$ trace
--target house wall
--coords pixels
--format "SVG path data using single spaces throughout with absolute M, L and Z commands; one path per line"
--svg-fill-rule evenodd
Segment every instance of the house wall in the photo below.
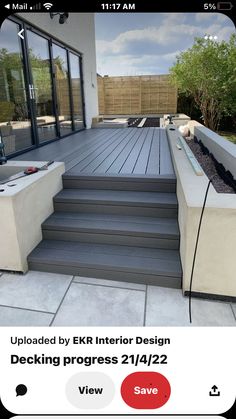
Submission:
M 49 13 L 39 13 L 35 14 L 31 13 L 19 13 L 18 16 L 23 19 L 52 36 L 63 42 L 83 54 L 83 65 L 84 87 L 86 114 L 86 122 L 87 128 L 91 127 L 92 118 L 98 115 L 98 100 L 97 87 L 96 64 L 95 37 L 94 13 L 70 13 L 67 21 L 63 25 L 59 24 L 59 16 L 55 16 L 52 20 Z

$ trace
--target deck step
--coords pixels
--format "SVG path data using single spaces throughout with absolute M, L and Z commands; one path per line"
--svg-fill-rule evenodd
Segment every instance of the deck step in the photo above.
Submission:
M 141 177 L 138 175 L 133 174 L 132 176 L 124 175 L 120 174 L 116 175 L 85 175 L 81 174 L 77 175 L 74 174 L 69 171 L 63 175 L 63 187 L 66 189 L 70 189 L 74 188 L 81 189 L 104 189 L 129 191 L 164 192 L 176 192 L 176 179 L 175 175 L 163 175 L 151 176 L 147 175 Z
M 42 224 L 43 238 L 47 239 L 71 241 L 79 241 L 91 243 L 101 243 L 161 248 L 166 249 L 179 249 L 179 231 L 177 219 L 133 216 L 109 214 L 101 214 L 91 213 L 55 212 Z
M 179 252 L 175 250 L 151 249 L 138 247 L 97 244 L 91 244 L 67 241 L 47 240 L 43 240 L 32 252 L 28 258 L 29 268 L 34 270 L 92 277 L 131 282 L 137 282 L 173 288 L 180 288 L 182 272 L 179 256 Z
M 105 213 L 111 213 L 131 215 L 137 215 L 155 217 L 166 217 L 173 218 L 177 216 L 178 203 L 177 202 L 176 194 L 172 193 L 156 192 L 143 192 L 131 191 L 109 190 L 85 189 L 63 189 L 54 199 L 54 207 L 56 211 L 82 212 L 84 213 L 88 212 Z

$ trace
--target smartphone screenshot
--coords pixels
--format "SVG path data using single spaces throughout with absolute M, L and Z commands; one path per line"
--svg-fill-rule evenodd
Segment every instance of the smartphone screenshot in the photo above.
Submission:
M 97 0 L 92 2 L 2 2 L 0 6 L 0 358 L 0 417 L 22 419 L 45 418 L 141 417 L 204 417 L 235 419 L 236 375 L 236 123 L 236 3 L 199 1 L 161 2 L 130 1 L 106 2 Z

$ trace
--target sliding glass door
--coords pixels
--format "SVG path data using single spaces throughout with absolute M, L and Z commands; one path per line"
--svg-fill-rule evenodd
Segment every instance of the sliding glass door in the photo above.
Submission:
M 56 138 L 57 135 L 56 130 L 56 122 L 55 107 L 53 97 L 52 78 L 48 40 L 28 30 L 27 32 L 27 36 L 29 52 L 28 59 L 29 57 L 29 67 L 31 71 L 32 83 L 30 87 L 30 98 L 34 107 L 38 139 L 40 143 Z
M 28 106 L 29 100 L 28 81 L 25 69 L 25 62 L 23 58 L 23 51 L 21 39 L 19 38 L 18 33 L 21 29 L 20 25 L 9 20 L 5 20 L 1 28 L 0 69 L 0 134 L 5 147 L 6 154 L 10 154 L 22 150 L 29 148 L 33 145 L 32 126 L 31 122 L 32 118 L 30 107 Z
M 71 83 L 72 91 L 73 113 L 73 120 L 75 128 L 76 129 L 81 129 L 83 126 L 83 110 L 81 80 L 81 72 L 80 57 L 79 57 L 73 53 L 70 52 L 69 55 L 70 69 Z
M 61 136 L 66 135 L 72 131 L 72 102 L 71 95 L 72 95 L 69 77 L 68 61 L 67 56 L 67 51 L 63 48 L 57 45 L 53 44 L 52 48 L 53 58 L 53 63 L 56 86 L 57 98 L 57 106 L 59 123 L 59 127 Z
M 33 28 L 16 17 L 12 17 L 5 20 L 1 28 L 0 35 L 0 134 L 5 146 L 6 155 L 14 154 L 27 149 L 39 146 L 44 143 L 63 137 L 84 128 L 83 84 L 81 74 L 82 56 L 59 42 L 54 41 L 51 37 Z M 19 37 L 19 31 L 23 29 L 23 33 Z

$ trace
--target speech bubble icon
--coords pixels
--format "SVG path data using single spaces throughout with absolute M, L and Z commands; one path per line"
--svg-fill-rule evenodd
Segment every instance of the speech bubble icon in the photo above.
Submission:
M 23 384 L 19 384 L 18 386 L 17 384 L 16 391 L 16 397 L 19 396 L 24 396 L 27 392 L 27 387 Z

